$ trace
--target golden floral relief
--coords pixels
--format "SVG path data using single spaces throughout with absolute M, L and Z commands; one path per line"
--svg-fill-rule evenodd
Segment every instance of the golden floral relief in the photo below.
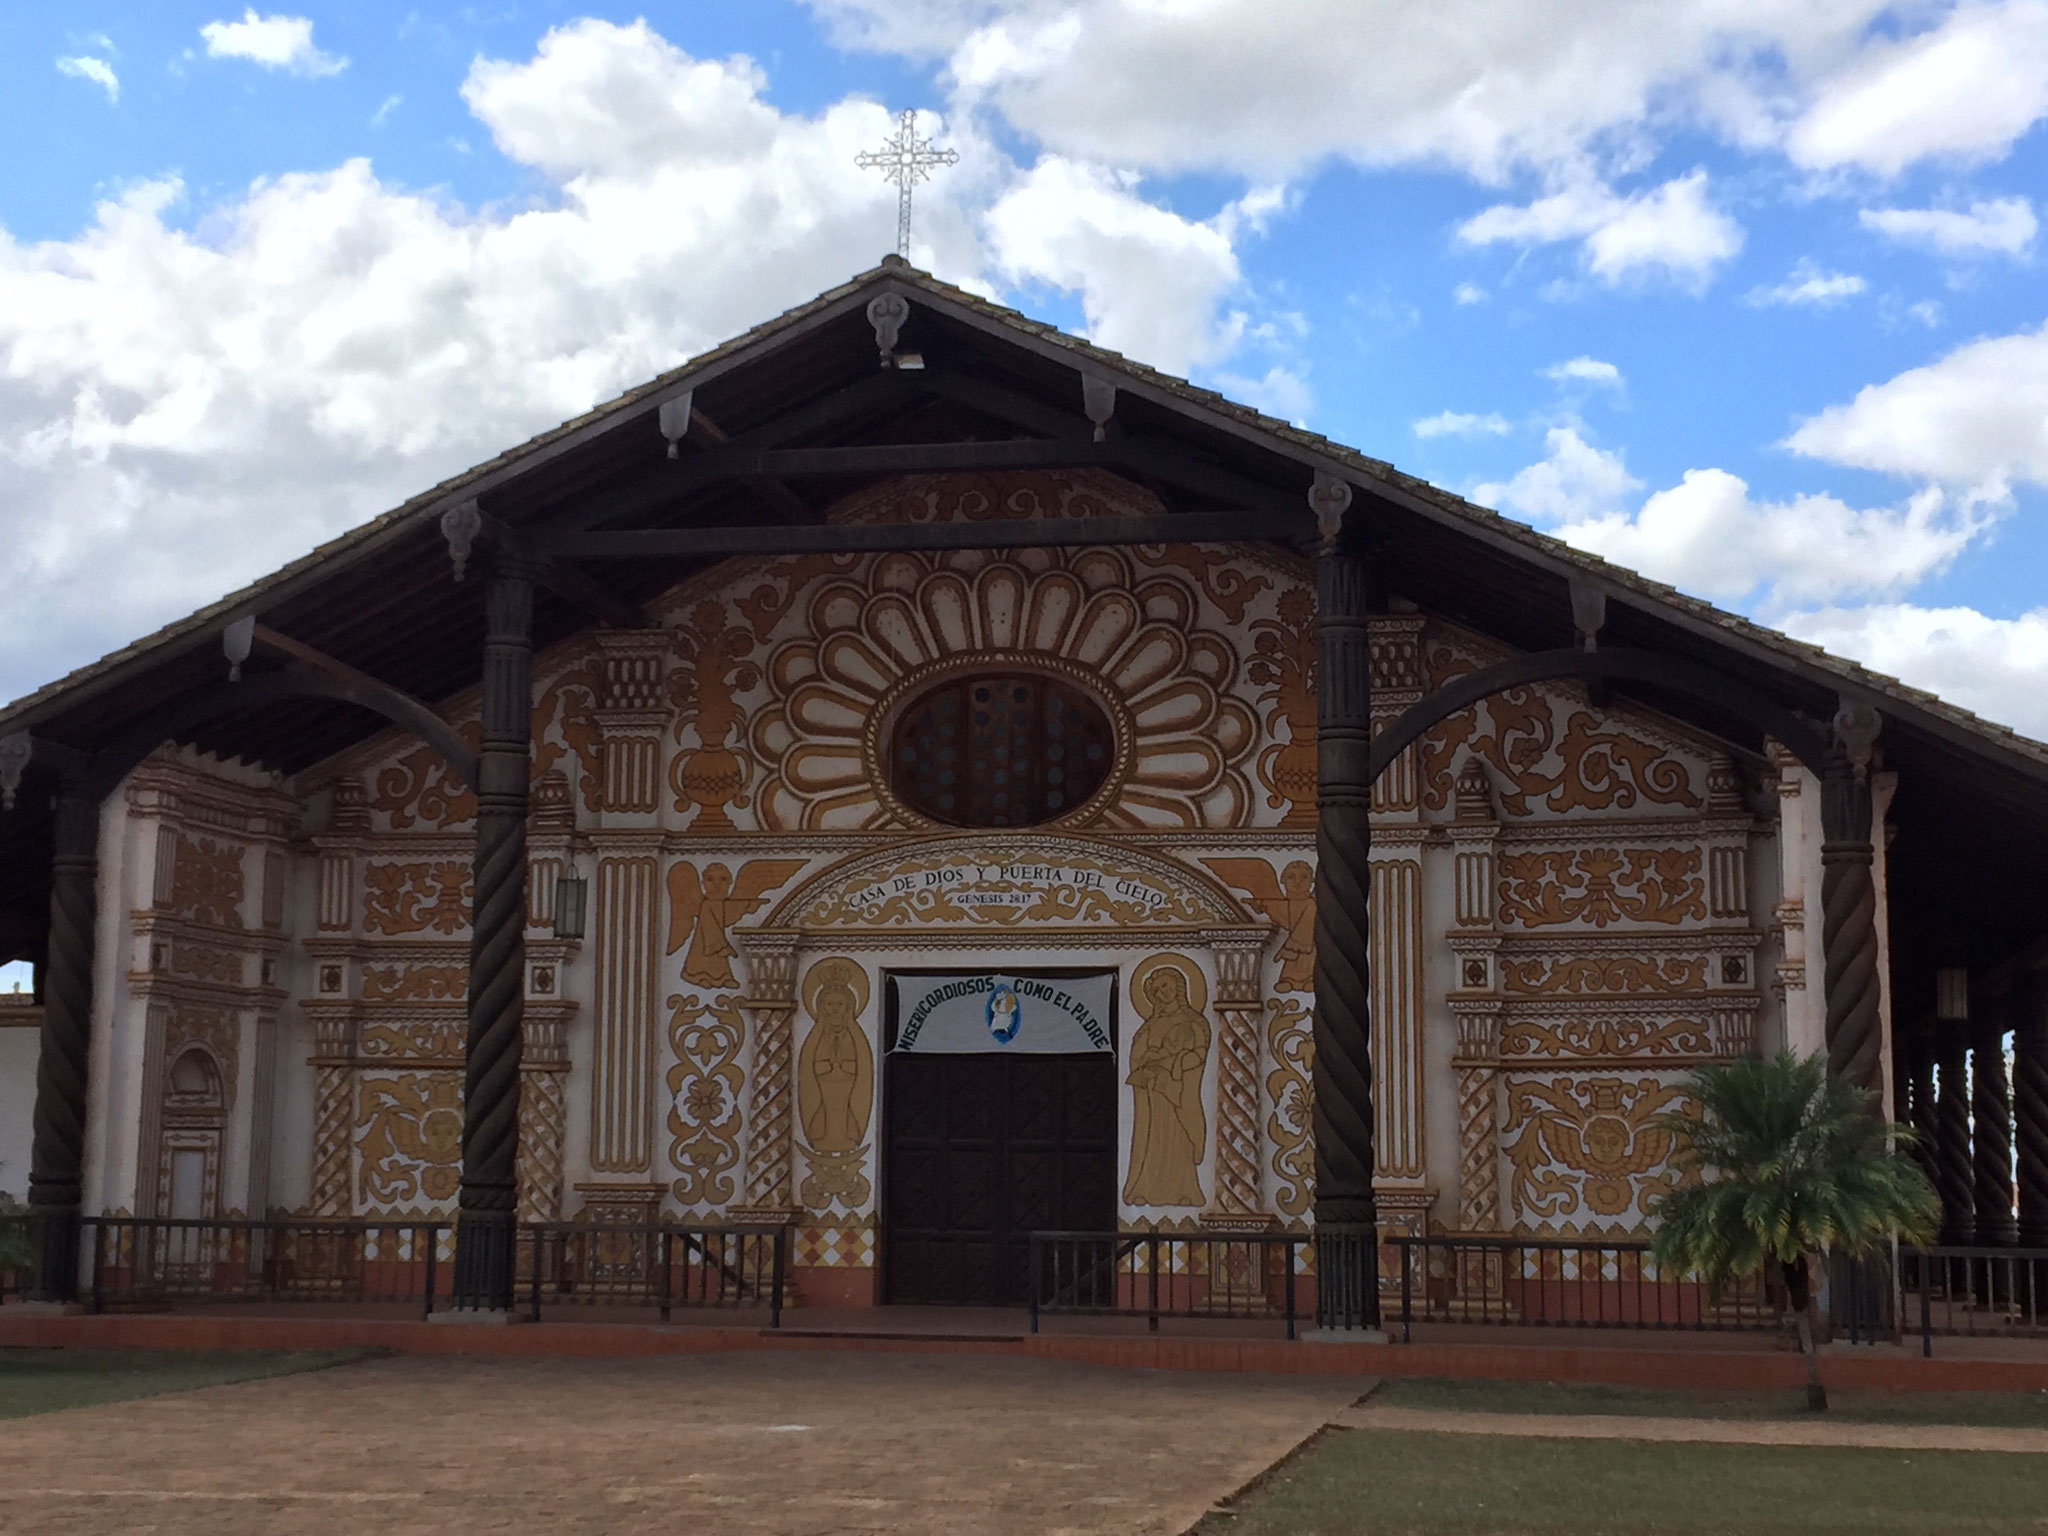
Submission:
M 1505 690 L 1441 723 L 1425 736 L 1419 747 L 1425 807 L 1444 810 L 1451 792 L 1452 770 L 1462 752 L 1477 754 L 1495 770 L 1501 809 L 1510 816 L 1527 817 L 1540 805 L 1552 812 L 1619 810 L 1646 804 L 1698 809 L 1704 802 L 1692 786 L 1693 768 L 1666 747 L 1617 728 L 1603 729 L 1599 718 L 1534 684 Z M 1438 645 L 1429 655 L 1428 684 L 1433 691 L 1483 664 L 1447 645 Z M 1557 717 L 1569 710 L 1561 732 Z
M 1518 1220 L 1553 1225 L 1584 1214 L 1611 1223 L 1648 1215 L 1656 1197 L 1679 1180 L 1669 1163 L 1674 1137 L 1656 1119 L 1686 1103 L 1685 1086 L 1648 1076 L 1638 1078 L 1557 1076 L 1545 1080 L 1508 1078 L 1506 1124 L 1513 1137 L 1505 1148 L 1511 1171 L 1510 1202 Z
M 1247 893 L 1255 910 L 1280 926 L 1282 934 L 1276 957 L 1279 966 L 1276 989 L 1283 992 L 1312 992 L 1314 988 L 1315 935 L 1315 889 L 1313 868 L 1304 860 L 1289 861 L 1276 876 L 1271 864 L 1264 859 L 1205 857 L 1202 862 L 1234 889 Z
M 825 1210 L 836 1200 L 850 1210 L 865 1204 L 872 1187 L 863 1170 L 870 1149 L 867 1138 L 875 1097 L 873 1049 L 859 1020 L 871 996 L 866 970 L 850 959 L 830 958 L 813 965 L 803 978 L 802 995 L 811 1023 L 797 1060 L 798 1114 L 809 1171 L 802 1184 L 799 1196 L 810 1209 Z
M 1503 956 L 1500 960 L 1503 990 L 1512 995 L 1686 994 L 1703 992 L 1708 988 L 1707 959 L 1701 956 L 1652 957 L 1644 956 L 1579 956 L 1522 958 Z
M 431 862 L 373 863 L 364 868 L 364 910 L 366 931 L 373 934 L 402 935 L 429 931 L 450 935 L 468 925 L 471 894 L 469 861 L 440 860 Z
M 1317 770 L 1316 747 L 1317 705 L 1314 690 L 1316 651 L 1313 592 L 1305 586 L 1294 586 L 1279 594 L 1276 618 L 1253 623 L 1254 651 L 1245 669 L 1248 680 L 1265 688 L 1259 699 L 1267 708 L 1263 723 L 1270 742 L 1259 754 L 1256 771 L 1268 792 L 1267 805 L 1287 809 L 1280 825 L 1294 827 L 1314 826 L 1316 819 Z
M 392 831 L 408 830 L 416 826 L 445 830 L 474 820 L 477 808 L 474 792 L 450 770 L 436 748 L 422 745 L 388 763 L 374 773 L 367 802 L 371 810 L 383 812 Z M 481 733 L 474 718 L 457 728 L 461 737 L 474 749 Z
M 700 874 L 694 862 L 679 860 L 670 867 L 667 883 L 672 907 L 667 952 L 670 956 L 689 943 L 681 974 L 684 981 L 705 988 L 735 987 L 737 983 L 731 963 L 736 951 L 729 938 L 730 927 L 758 910 L 771 891 L 804 868 L 804 859 L 759 859 L 742 864 L 736 876 L 725 863 L 709 863 Z
M 1499 1050 L 1504 1057 L 1557 1057 L 1712 1056 L 1714 1047 L 1711 1027 L 1703 1020 L 1620 1017 L 1573 1018 L 1555 1022 L 1516 1020 L 1503 1025 Z
M 669 1160 L 678 1173 L 672 1187 L 676 1200 L 685 1207 L 725 1204 L 737 1194 L 736 1170 L 740 1158 L 742 1069 L 739 1061 L 746 1032 L 734 998 L 723 994 L 708 1004 L 695 995 L 669 995 L 669 1042 L 675 1061 L 665 1076 L 670 1102 L 667 1118 L 670 1133 Z
M 356 1140 L 359 1163 L 359 1204 L 365 1208 L 404 1208 L 422 1203 L 439 1204 L 454 1198 L 459 1183 L 462 1124 L 462 1087 L 460 1073 L 436 1071 L 387 1076 L 365 1074 L 360 1080 Z
M 1501 854 L 1498 859 L 1501 922 L 1533 927 L 1583 922 L 1599 929 L 1621 921 L 1674 925 L 1707 917 L 1701 849 L 1696 848 L 1591 848 Z
M 602 737 L 595 712 L 605 686 L 602 663 L 587 661 L 568 667 L 545 682 L 532 714 L 533 753 L 530 770 L 530 782 L 553 770 L 565 756 L 573 754 L 579 767 L 578 781 L 583 805 L 592 814 L 603 809 Z
M 464 1055 L 465 1024 L 459 1020 L 436 1022 L 414 1020 L 388 1023 L 365 1023 L 360 1030 L 359 1051 L 363 1057 L 383 1059 L 461 1060 Z
M 242 849 L 236 845 L 178 835 L 173 855 L 170 906 L 177 915 L 224 928 L 242 928 L 241 905 L 246 891 Z
M 402 1001 L 461 1001 L 467 998 L 468 969 L 460 965 L 366 965 L 362 972 L 361 995 L 365 1001 L 389 1002 Z
M 1133 1126 L 1123 1200 L 1127 1205 L 1200 1207 L 1205 1201 L 1198 1171 L 1207 1145 L 1208 1127 L 1202 1087 L 1214 1032 L 1206 1015 L 1207 983 L 1199 968 L 1184 956 L 1162 953 L 1137 965 L 1130 982 L 1134 1005 L 1142 1021 L 1130 1040 L 1126 1081 L 1133 1091 Z
M 1299 1217 L 1308 1213 L 1314 1194 L 1314 1148 L 1312 1138 L 1312 1066 L 1314 1051 L 1309 1006 L 1295 999 L 1275 999 L 1267 1004 L 1267 1049 L 1273 1066 L 1266 1079 L 1267 1100 L 1273 1106 L 1267 1121 L 1267 1137 L 1271 1150 L 1270 1164 L 1275 1186 L 1275 1207 L 1282 1216 Z
M 671 763 L 669 777 L 677 811 L 694 809 L 688 828 L 695 831 L 730 830 L 733 825 L 727 806 L 745 807 L 751 804 L 745 790 L 751 776 L 751 763 L 730 745 L 742 719 L 735 695 L 759 686 L 762 671 L 750 658 L 757 641 L 746 625 L 728 623 L 725 605 L 715 600 L 697 603 L 685 623 L 674 632 L 672 643 L 683 664 L 670 675 L 671 697 L 676 709 L 675 732 L 679 743 L 685 727 L 694 727 L 699 745 L 680 752 Z

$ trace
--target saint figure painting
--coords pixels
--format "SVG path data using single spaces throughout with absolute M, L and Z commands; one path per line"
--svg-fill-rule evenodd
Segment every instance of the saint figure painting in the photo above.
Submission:
M 1204 1200 L 1198 1172 L 1207 1138 L 1207 1119 L 1201 1094 L 1213 1031 L 1204 1013 L 1208 985 L 1198 968 L 1184 956 L 1160 954 L 1144 962 L 1133 973 L 1131 991 L 1142 1021 L 1131 1041 L 1127 1082 L 1133 1090 L 1133 1130 L 1123 1200 L 1132 1205 L 1200 1207 Z

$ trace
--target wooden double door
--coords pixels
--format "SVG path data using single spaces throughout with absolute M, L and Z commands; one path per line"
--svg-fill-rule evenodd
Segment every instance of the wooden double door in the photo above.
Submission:
M 891 1052 L 885 1062 L 885 1148 L 880 1218 L 883 1298 L 892 1303 L 1018 1306 L 1029 1301 L 1028 1236 L 1034 1230 L 1114 1231 L 1116 1212 L 1116 1057 L 1110 1051 L 1071 1055 L 981 1053 L 952 1055 Z

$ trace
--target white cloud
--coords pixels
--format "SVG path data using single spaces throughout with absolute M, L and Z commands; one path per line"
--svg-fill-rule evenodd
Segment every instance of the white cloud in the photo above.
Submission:
M 1523 469 L 1506 482 L 1480 484 L 1472 493 L 1474 500 L 1538 523 L 1558 523 L 1587 518 L 1617 507 L 1624 497 L 1641 486 L 1627 471 L 1621 454 L 1604 451 L 1586 442 L 1574 426 L 1552 427 L 1546 434 L 1546 458 Z
M 88 56 L 68 56 L 56 58 L 55 67 L 65 75 L 88 81 L 104 90 L 110 102 L 118 102 L 120 87 L 116 73 L 110 64 L 99 58 Z
M 1503 242 L 1527 246 L 1573 240 L 1582 241 L 1581 259 L 1589 271 L 1609 284 L 1658 273 L 1695 288 L 1704 286 L 1716 269 L 1740 251 L 1744 236 L 1739 224 L 1708 202 L 1706 171 L 1697 170 L 1647 191 L 1621 196 L 1602 184 L 1581 181 L 1526 205 L 1501 204 L 1488 208 L 1459 226 L 1458 239 L 1475 246 Z
M 1245 327 L 1243 315 L 1218 313 L 1219 302 L 1240 282 L 1239 266 L 1227 228 L 1238 215 L 1230 208 L 1208 223 L 1188 220 L 1139 198 L 1134 181 L 1100 168 L 1048 155 L 994 201 L 985 224 L 1002 278 L 1014 284 L 1049 283 L 1081 294 L 1089 335 L 1101 344 L 1177 374 L 1217 360 L 1235 344 Z
M 1957 486 L 1996 489 L 2013 480 L 2048 486 L 2048 324 L 2035 331 L 1969 342 L 1934 362 L 1861 389 L 1850 402 L 1828 408 L 1800 425 L 1786 441 L 1795 451 L 1840 464 Z
M 1467 282 L 1457 284 L 1453 291 L 1454 302 L 1460 305 L 1470 305 L 1484 302 L 1490 297 L 1483 287 Z
M 895 199 L 888 185 L 852 173 L 852 157 L 891 129 L 882 105 L 854 97 L 808 117 L 777 110 L 751 62 L 695 60 L 645 27 L 583 21 L 552 31 L 524 63 L 476 62 L 464 96 L 483 129 L 552 193 L 509 208 L 478 212 L 383 181 L 366 160 L 263 180 L 223 205 L 189 209 L 175 180 L 136 186 L 102 204 L 73 239 L 29 244 L 0 233 L 0 544 L 10 551 L 10 581 L 34 603 L 0 603 L 0 698 L 11 697 L 257 576 L 430 484 L 831 286 L 893 247 Z M 1165 366 L 1238 363 L 1231 338 L 1260 329 L 1238 313 L 1237 262 L 1227 234 L 1258 216 L 1251 200 L 1204 224 L 1147 205 L 1129 181 L 1054 158 L 1024 173 L 978 138 L 948 133 L 964 160 L 920 192 L 917 259 L 953 280 L 990 291 L 996 278 L 1073 286 L 1099 338 Z M 1272 408 L 1298 415 L 1307 397 L 1280 330 L 1281 361 L 1251 385 Z
M 1878 33 L 1820 82 L 1812 103 L 1790 127 L 1786 149 L 1795 164 L 1817 170 L 1852 168 L 1890 176 L 1931 157 L 1974 163 L 1999 157 L 2048 110 L 2048 4 L 2041 0 L 1980 0 L 1956 6 L 1932 29 L 1894 39 Z
M 1937 209 L 1864 209 L 1858 214 L 1861 225 L 1900 242 L 1924 246 L 1946 256 L 1973 256 L 1991 254 L 2018 256 L 2028 251 L 2038 230 L 2038 220 L 2026 197 L 2011 197 L 1974 203 L 1968 211 Z
M 1610 511 L 1566 521 L 1554 530 L 1572 544 L 1700 596 L 1729 604 L 1760 597 L 1773 611 L 1795 603 L 1896 594 L 1945 568 L 1987 522 L 1974 502 L 1953 503 L 1939 488 L 1924 489 L 1898 508 L 1858 509 L 1828 495 L 1804 495 L 1778 502 L 1752 499 L 1746 481 L 1719 468 L 1686 471 L 1679 484 L 1651 495 L 1634 514 Z
M 1415 421 L 1411 427 L 1416 436 L 1427 439 L 1442 436 L 1473 437 L 1491 435 L 1504 435 L 1511 430 L 1509 421 L 1497 413 L 1479 414 L 1459 413 L 1446 410 L 1434 416 Z
M 313 22 L 308 18 L 280 14 L 261 16 L 249 7 L 240 21 L 212 21 L 199 28 L 209 57 L 243 59 L 268 68 L 309 76 L 335 75 L 347 67 L 348 59 L 321 52 L 313 43 Z
M 1855 509 L 1831 496 L 1799 496 L 1780 502 L 1755 500 L 1744 480 L 1721 469 L 1697 469 L 1633 507 L 1629 503 L 1642 484 L 1628 472 L 1621 455 L 1588 444 L 1574 427 L 1562 426 L 1547 433 L 1545 457 L 1504 482 L 1478 486 L 1473 498 L 1544 526 L 1573 545 L 1699 596 L 1725 603 L 1759 600 L 1772 610 L 1854 596 L 1891 597 L 1942 569 L 1989 523 L 1990 513 L 1983 501 L 1927 487 L 1897 508 Z
M 388 120 L 390 116 L 403 102 L 402 94 L 394 93 L 386 97 L 380 104 L 369 120 L 369 125 L 373 128 L 380 127 Z
M 1556 363 L 1543 370 L 1543 377 L 1562 383 L 1587 383 L 1620 389 L 1624 382 L 1621 370 L 1610 362 L 1582 355 Z
M 1784 616 L 1780 622 L 1789 633 L 1938 694 L 1943 698 L 2040 739 L 2048 740 L 2048 608 L 2038 608 L 2012 619 L 1995 618 L 1968 607 L 1927 608 L 1908 604 L 1881 604 L 1858 608 L 1832 607 Z
M 1865 280 L 1859 275 L 1824 271 L 1809 259 L 1803 259 L 1797 262 L 1786 279 L 1776 285 L 1754 289 L 1745 297 L 1745 302 L 1759 306 L 1800 306 L 1829 307 L 1867 290 Z
M 2048 109 L 2048 0 L 1925 0 L 1903 7 L 1888 0 L 1668 0 L 1649 6 L 1626 0 L 1440 0 L 1426 7 L 1388 0 L 1022 0 L 809 0 L 843 44 L 944 60 L 960 105 L 987 106 L 1060 155 L 1160 172 L 1224 170 L 1285 177 L 1333 156 L 1369 166 L 1442 165 L 1496 184 L 1527 171 L 1550 177 L 1601 159 L 1638 162 L 1658 138 L 1700 128 L 1743 150 L 1784 150 L 1800 167 L 1895 172 L 1930 158 L 1981 159 L 2001 154 Z

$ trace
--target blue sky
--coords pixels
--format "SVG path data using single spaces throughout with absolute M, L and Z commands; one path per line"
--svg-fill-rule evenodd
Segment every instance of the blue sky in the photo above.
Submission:
M 1937 690 L 1996 719 L 2048 736 L 2048 311 L 2038 227 L 2048 149 L 2048 0 L 1593 3 L 1189 0 L 786 0 L 749 4 L 237 7 L 122 1 L 0 11 L 0 81 L 10 172 L 0 179 L 0 522 L 16 599 L 0 615 L 0 698 L 16 696 L 281 563 L 403 497 L 871 264 L 893 242 L 893 192 L 850 162 L 906 106 L 963 159 L 921 193 L 914 259 L 947 277 L 1262 406 L 1649 573 Z

